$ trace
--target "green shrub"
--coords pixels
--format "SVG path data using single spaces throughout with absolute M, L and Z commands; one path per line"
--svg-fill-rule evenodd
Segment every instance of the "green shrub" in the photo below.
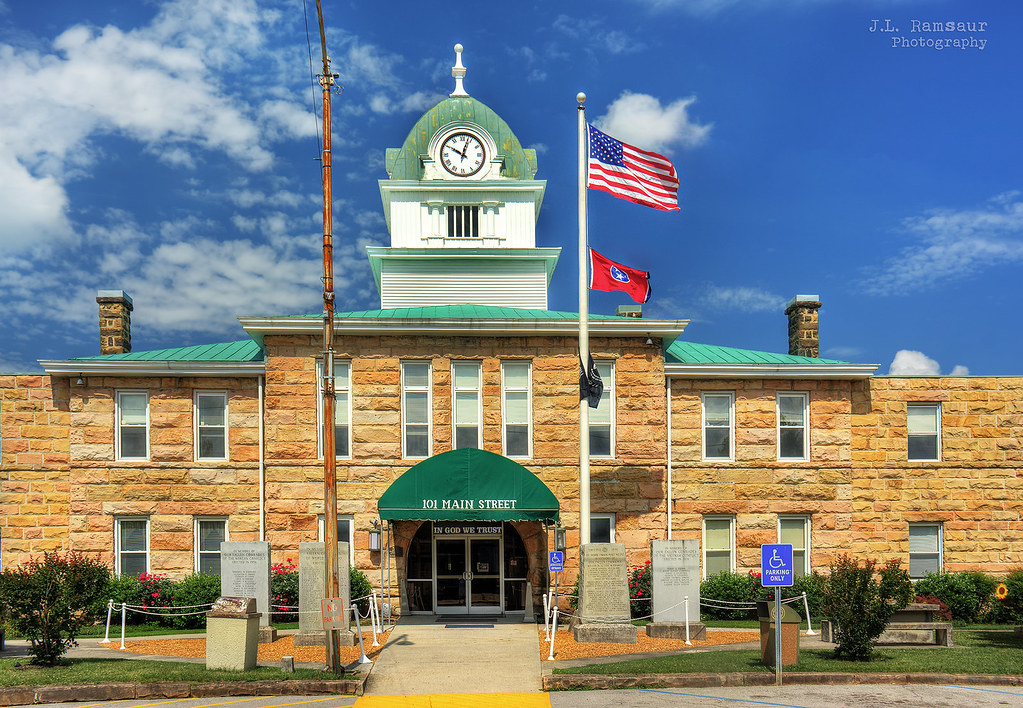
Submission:
M 750 572 L 743 574 L 726 571 L 722 571 L 707 578 L 700 584 L 701 608 L 702 614 L 710 618 L 728 620 L 748 620 L 757 618 L 756 608 L 744 608 L 728 609 L 728 603 L 750 603 L 772 599 L 772 591 L 761 586 L 761 578 L 758 573 Z M 706 603 L 721 603 L 721 607 Z
M 823 594 L 823 585 L 826 581 L 827 577 L 815 571 L 796 578 L 791 589 L 791 594 L 799 595 L 805 592 L 811 620 L 816 621 L 823 616 L 823 612 L 821 606 Z M 802 602 L 794 602 L 791 606 L 806 620 L 806 609 Z
M 647 561 L 644 565 L 631 570 L 628 577 L 628 582 L 630 602 L 630 612 L 632 618 L 649 618 L 652 612 L 652 596 L 651 592 L 652 572 L 651 561 Z
M 836 624 L 834 629 L 836 643 L 835 658 L 869 662 L 877 639 L 896 610 L 903 608 L 913 599 L 913 587 L 907 572 L 901 568 L 898 560 L 889 561 L 875 577 L 875 563 L 869 559 L 862 565 L 847 556 L 840 556 L 830 569 L 830 573 L 823 585 L 822 608 L 826 616 Z
M 930 573 L 915 583 L 915 594 L 933 596 L 941 600 L 951 611 L 953 620 L 964 622 L 975 622 L 988 610 L 994 598 L 994 592 L 997 584 L 995 579 L 981 572 L 971 571 Z
M 1023 568 L 1018 568 L 1010 572 L 1004 581 L 1007 589 L 1007 594 L 1005 598 L 998 601 L 1009 622 L 1017 624 L 1023 624 Z
M 350 599 L 355 602 L 360 612 L 365 617 L 369 611 L 370 600 L 367 596 L 372 592 L 373 588 L 368 578 L 364 572 L 353 566 L 350 570 Z
M 299 603 L 299 575 L 297 565 L 293 563 L 290 557 L 283 562 L 271 565 L 270 587 L 271 624 L 275 622 L 298 622 L 297 610 L 288 610 L 287 607 L 297 607 Z
M 219 575 L 211 573 L 196 573 L 186 577 L 182 580 L 172 584 L 171 591 L 175 608 L 182 608 L 174 610 L 175 616 L 162 619 L 161 623 L 166 623 L 170 626 L 182 628 L 197 628 L 204 627 L 206 623 L 205 613 L 221 594 L 221 579 Z
M 110 574 L 109 569 L 100 562 L 74 552 L 65 554 L 45 553 L 42 559 L 17 568 L 9 568 L 0 574 L 0 612 L 12 629 L 31 641 L 32 662 L 52 667 L 69 648 L 76 645 L 75 638 L 83 625 L 90 621 L 89 610 L 106 589 Z

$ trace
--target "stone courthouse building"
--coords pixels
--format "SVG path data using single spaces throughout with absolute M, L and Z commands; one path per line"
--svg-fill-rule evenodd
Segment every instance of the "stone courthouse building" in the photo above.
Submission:
M 337 484 L 339 538 L 352 541 L 352 562 L 388 588 L 404 613 L 523 613 L 528 582 L 537 594 L 547 581 L 547 552 L 555 547 L 555 527 L 567 530 L 567 570 L 575 572 L 579 522 L 579 409 L 577 314 L 548 310 L 547 291 L 561 249 L 536 247 L 535 227 L 546 185 L 535 178 L 537 159 L 495 112 L 460 89 L 424 114 L 399 148 L 389 149 L 380 189 L 391 245 L 367 249 L 381 308 L 336 315 Z M 799 574 L 824 567 L 838 554 L 902 560 L 918 578 L 928 571 L 978 569 L 997 574 L 1023 564 L 1023 377 L 878 377 L 876 367 L 818 358 L 818 296 L 797 296 L 788 307 L 790 352 L 783 354 L 698 344 L 685 331 L 687 320 L 648 319 L 631 307 L 616 315 L 590 315 L 590 348 L 606 388 L 590 418 L 592 540 L 624 543 L 632 565 L 648 559 L 651 539 L 699 539 L 704 573 L 758 568 L 760 543 L 792 542 Z M 295 557 L 299 542 L 323 539 L 323 473 L 319 394 L 323 343 L 321 315 L 241 317 L 245 341 L 135 352 L 130 339 L 131 296 L 117 290 L 99 294 L 101 355 L 41 362 L 46 374 L 0 376 L 0 564 L 9 568 L 49 549 L 97 553 L 120 572 L 182 574 L 218 570 L 220 541 L 267 540 L 275 561 Z

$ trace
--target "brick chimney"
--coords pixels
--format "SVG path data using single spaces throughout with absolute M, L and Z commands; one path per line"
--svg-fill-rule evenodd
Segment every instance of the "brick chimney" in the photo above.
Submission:
M 819 299 L 819 295 L 798 295 L 788 302 L 785 310 L 788 320 L 789 355 L 819 358 L 819 329 L 818 310 L 822 305 Z
M 99 306 L 100 338 L 100 351 L 101 355 L 131 353 L 130 313 L 133 309 L 133 302 L 129 295 L 119 290 L 100 290 L 96 299 Z

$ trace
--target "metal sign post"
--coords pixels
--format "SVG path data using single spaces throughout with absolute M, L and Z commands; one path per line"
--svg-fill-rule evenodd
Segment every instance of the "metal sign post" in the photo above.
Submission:
M 763 544 L 761 548 L 761 578 L 763 587 L 775 587 L 775 601 L 774 605 L 776 685 L 782 686 L 782 640 L 781 621 L 782 617 L 780 587 L 792 587 L 794 574 L 793 567 L 793 546 L 789 544 Z

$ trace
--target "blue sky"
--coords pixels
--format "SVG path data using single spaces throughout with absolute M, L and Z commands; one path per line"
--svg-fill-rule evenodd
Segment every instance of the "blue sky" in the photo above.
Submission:
M 774 351 L 788 347 L 784 303 L 797 292 L 821 295 L 821 355 L 912 373 L 1021 374 L 1020 266 L 1023 262 L 1023 106 L 1018 75 L 1023 62 L 1023 5 L 987 0 L 641 0 L 493 3 L 323 0 L 329 50 L 345 91 L 334 100 L 335 280 L 340 310 L 378 307 L 364 247 L 388 244 L 377 187 L 386 148 L 399 146 L 418 117 L 452 90 L 453 44 L 463 43 L 467 91 L 502 115 L 526 146 L 535 147 L 547 191 L 538 226 L 538 246 L 564 248 L 551 289 L 550 308 L 576 311 L 576 92 L 587 92 L 587 116 L 615 137 L 671 156 L 680 174 L 682 213 L 663 213 L 590 192 L 591 245 L 620 263 L 651 271 L 654 291 L 646 316 L 692 320 L 684 336 L 693 341 Z M 35 371 L 39 360 L 98 354 L 97 290 L 122 288 L 134 297 L 133 342 L 135 350 L 244 339 L 236 316 L 307 313 L 320 310 L 320 195 L 317 141 L 303 5 L 299 0 L 51 1 L 41 4 L 0 0 L 0 371 Z M 630 301 L 621 294 L 593 292 L 590 311 L 608 314 Z M 915 22 L 985 23 L 926 33 Z M 314 66 L 320 62 L 313 0 L 308 0 Z

